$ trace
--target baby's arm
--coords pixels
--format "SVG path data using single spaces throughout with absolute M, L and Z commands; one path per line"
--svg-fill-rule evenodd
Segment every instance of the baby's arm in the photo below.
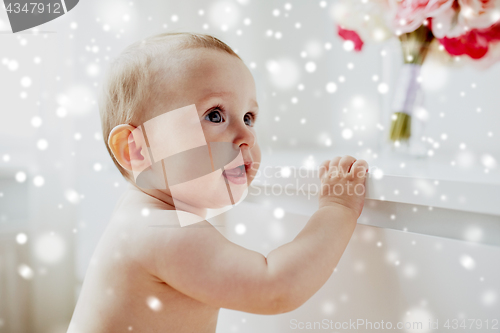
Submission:
M 340 259 L 356 226 L 356 221 L 362 209 L 364 200 L 364 183 L 367 166 L 366 162 L 347 156 L 342 158 L 338 157 L 322 165 L 321 181 L 324 191 L 320 197 L 320 208 L 294 240 L 272 251 L 267 258 L 257 252 L 246 249 L 229 241 L 205 221 L 191 226 L 168 230 L 168 234 L 157 233 L 153 244 L 154 260 L 151 266 L 152 273 L 174 288 L 190 297 L 213 306 L 260 314 L 276 314 L 291 311 L 297 308 L 312 296 L 327 280 Z M 357 183 L 363 186 L 362 195 L 356 195 L 353 188 Z M 336 196 L 332 186 L 337 184 L 336 193 L 340 192 L 341 185 L 344 193 Z M 340 169 L 346 172 L 336 172 Z M 357 193 L 361 192 L 358 186 Z

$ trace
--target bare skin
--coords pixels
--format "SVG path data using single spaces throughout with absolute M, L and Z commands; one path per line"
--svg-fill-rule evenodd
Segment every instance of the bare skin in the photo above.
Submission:
M 175 218 L 175 208 L 170 190 L 144 190 L 131 185 L 119 202 L 93 256 L 68 332 L 75 333 L 87 333 L 136 331 L 145 332 L 215 332 L 219 308 L 225 308 L 259 314 L 277 314 L 295 310 L 317 292 L 330 276 L 340 259 L 351 237 L 364 204 L 364 192 L 360 195 L 347 190 L 347 186 L 365 183 L 367 163 L 349 156 L 335 158 L 322 164 L 320 174 L 323 190 L 319 200 L 319 209 L 293 241 L 273 250 L 267 257 L 239 246 L 229 241 L 215 228 L 205 221 L 181 228 Z M 241 60 L 219 51 L 204 49 L 194 49 L 185 51 L 180 59 L 185 62 L 175 74 L 177 85 L 161 87 L 167 92 L 151 108 L 149 119 L 163 112 L 196 103 L 206 140 L 232 142 L 240 147 L 247 167 L 247 183 L 253 180 L 261 158 L 252 122 L 248 121 L 248 112 L 257 113 L 254 82 L 251 74 Z M 131 159 L 140 158 L 143 147 L 139 144 L 126 145 L 128 136 L 137 124 L 120 126 L 111 133 L 109 144 L 118 162 L 127 170 L 131 170 Z M 224 105 L 223 122 L 213 122 L 214 117 L 207 117 L 217 103 Z M 345 188 L 342 194 L 332 188 L 339 185 Z M 148 209 L 149 215 L 142 214 L 144 208 Z
M 219 309 L 196 300 L 183 294 L 170 286 L 157 276 L 152 268 L 154 264 L 152 253 L 157 250 L 152 242 L 168 242 L 170 228 L 149 227 L 157 219 L 168 225 L 169 213 L 173 212 L 171 207 L 131 186 L 120 200 L 110 222 L 101 238 L 85 277 L 84 284 L 68 332 L 126 332 L 130 330 L 138 332 L 214 332 L 216 325 Z M 155 297 L 161 305 L 158 310 L 152 302 L 154 310 L 148 304 L 149 297 Z M 142 216 L 141 210 L 146 207 L 153 211 L 147 220 Z M 164 215 L 155 214 L 155 210 L 168 213 Z M 179 228 L 178 222 L 173 221 L 172 226 Z

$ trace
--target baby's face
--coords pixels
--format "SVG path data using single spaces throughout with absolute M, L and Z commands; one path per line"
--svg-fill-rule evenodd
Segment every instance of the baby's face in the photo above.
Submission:
M 164 113 L 168 110 L 175 110 L 190 105 L 195 104 L 198 115 L 206 142 L 222 142 L 231 143 L 233 148 L 241 151 L 240 157 L 226 165 L 224 174 L 205 177 L 203 186 L 195 185 L 207 189 L 207 193 L 200 193 L 199 197 L 193 200 L 200 202 L 206 194 L 214 201 L 207 204 L 211 208 L 227 205 L 227 199 L 217 203 L 218 194 L 226 192 L 229 185 L 234 199 L 237 202 L 255 176 L 261 157 L 254 127 L 259 110 L 256 100 L 255 84 L 251 73 L 241 60 L 222 51 L 202 48 L 184 50 L 172 59 L 165 60 L 165 67 L 158 75 L 156 82 L 155 93 L 152 98 L 154 102 L 148 113 L 147 118 L 151 119 Z M 191 200 L 198 195 L 190 193 L 184 197 L 180 193 L 176 199 Z

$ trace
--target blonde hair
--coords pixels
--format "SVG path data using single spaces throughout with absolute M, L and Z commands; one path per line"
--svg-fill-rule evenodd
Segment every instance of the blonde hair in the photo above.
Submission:
M 102 89 L 99 105 L 103 137 L 107 150 L 116 166 L 125 178 L 129 179 L 128 173 L 115 159 L 108 144 L 108 138 L 111 131 L 117 125 L 134 123 L 145 110 L 146 105 L 153 95 L 151 85 L 159 68 L 155 64 L 155 59 L 160 59 L 169 51 L 173 50 L 177 51 L 196 48 L 206 48 L 223 51 L 241 59 L 229 46 L 217 38 L 207 34 L 184 32 L 170 32 L 148 37 L 129 46 L 112 62 Z

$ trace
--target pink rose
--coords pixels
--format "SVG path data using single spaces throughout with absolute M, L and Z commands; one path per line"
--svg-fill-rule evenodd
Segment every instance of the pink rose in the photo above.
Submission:
M 480 34 L 483 36 L 490 42 L 500 41 L 500 20 L 499 22 L 492 26 L 486 29 L 483 29 L 479 30 Z
M 435 36 L 444 47 L 448 53 L 454 56 L 466 55 L 475 60 L 486 58 L 482 63 L 487 63 L 489 67 L 493 62 L 497 60 L 498 49 L 498 42 L 500 42 L 500 0 L 457 0 L 452 7 L 443 12 L 432 19 L 431 28 Z M 489 50 L 493 47 L 494 51 Z
M 445 37 L 439 40 L 449 54 L 456 56 L 467 55 L 474 59 L 479 59 L 485 56 L 488 51 L 489 45 L 488 40 L 474 29 L 465 34 L 458 37 L 451 38 Z
M 362 49 L 363 44 L 364 44 L 361 38 L 356 31 L 342 28 L 339 24 L 337 27 L 338 34 L 342 39 L 352 41 L 354 44 L 354 50 L 357 51 L 361 51 Z
M 364 42 L 380 42 L 392 37 L 393 35 L 392 29 L 388 28 L 386 17 L 389 7 L 388 0 L 373 0 L 365 1 L 343 0 L 336 0 L 330 8 L 330 14 L 336 25 L 346 30 L 355 31 L 359 38 Z M 355 41 L 355 40 L 347 36 L 347 39 Z M 340 34 L 344 33 L 341 29 Z
M 391 0 L 390 2 L 392 9 L 392 26 L 396 33 L 398 32 L 405 33 L 411 32 L 420 27 L 425 19 L 438 15 L 451 7 L 455 0 Z
M 481 29 L 490 27 L 493 24 L 500 19 L 500 0 L 457 0 L 460 5 L 460 16 L 463 21 L 460 23 L 462 23 L 470 28 L 476 28 Z
M 485 57 L 488 53 L 490 61 L 497 58 L 491 55 L 490 49 L 493 45 L 496 48 L 500 41 L 500 22 L 486 29 L 472 29 L 457 37 L 448 37 L 438 38 L 439 42 L 443 45 L 448 53 L 454 56 L 467 55 L 471 58 L 476 60 Z M 434 26 L 435 22 L 431 22 L 431 25 Z M 495 54 L 498 51 L 494 50 Z
M 453 6 L 438 14 L 434 18 L 433 33 L 436 38 L 450 37 L 458 37 L 473 29 L 485 29 L 490 27 L 500 21 L 500 0 L 458 0 L 454 2 Z
M 500 42 L 490 44 L 488 52 L 484 57 L 478 60 L 470 60 L 471 66 L 472 66 L 479 70 L 486 70 L 490 68 L 495 64 L 499 62 L 500 62 Z

